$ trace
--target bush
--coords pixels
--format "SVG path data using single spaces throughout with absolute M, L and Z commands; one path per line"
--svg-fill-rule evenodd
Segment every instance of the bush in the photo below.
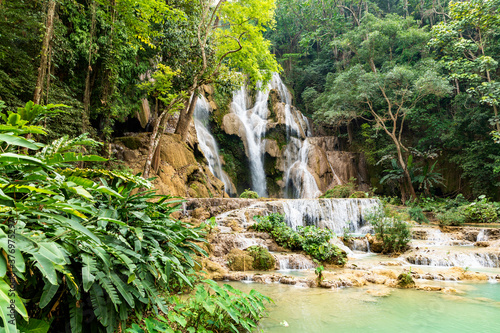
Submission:
M 415 286 L 415 282 L 412 277 L 411 268 L 410 271 L 406 273 L 402 273 L 398 276 L 397 281 L 397 285 L 402 288 L 411 288 Z
M 459 226 L 465 223 L 466 218 L 463 212 L 463 209 L 459 208 L 453 208 L 441 213 L 437 213 L 436 217 L 439 222 L 440 226 Z
M 383 248 L 382 252 L 385 253 L 401 252 L 406 250 L 407 246 L 411 239 L 411 235 L 410 226 L 402 220 L 400 215 L 389 210 L 383 207 L 377 207 L 366 215 L 366 219 L 373 227 L 377 238 L 383 241 Z
M 340 265 L 344 265 L 347 261 L 346 253 L 336 246 L 330 243 L 334 233 L 327 229 L 321 229 L 314 226 L 298 227 L 296 231 L 285 224 L 283 215 L 275 213 L 265 216 L 257 216 L 253 218 L 258 222 L 253 226 L 254 230 L 268 232 L 279 245 L 292 250 L 302 250 L 313 258 L 323 262 Z
M 249 190 L 251 189 L 246 189 L 242 194 L 241 192 L 240 198 L 255 199 L 259 198 L 259 195 L 254 191 Z
M 126 330 L 127 333 L 149 333 L 172 332 L 195 332 L 199 333 L 218 332 L 251 332 L 256 329 L 258 321 L 266 314 L 264 302 L 272 302 L 272 300 L 254 290 L 246 294 L 226 284 L 221 286 L 210 280 L 205 280 L 206 286 L 198 285 L 193 297 L 184 300 L 174 297 L 169 302 L 177 305 L 170 308 L 167 315 L 148 318 L 144 320 L 145 330 L 137 324 L 132 324 L 132 327 Z
M 488 201 L 488 199 L 483 195 L 478 198 L 479 200 L 471 203 L 463 208 L 463 212 L 467 223 L 493 223 L 498 221 L 498 216 L 496 206 Z
M 263 247 L 259 246 L 252 246 L 247 249 L 248 253 L 253 257 L 253 268 L 256 270 L 273 270 L 275 267 L 275 260 L 274 256 L 270 254 L 268 250 Z
M 348 183 L 341 185 L 337 185 L 333 187 L 333 188 L 326 191 L 320 198 L 348 198 L 355 192 L 356 184 L 355 185 L 356 178 L 351 178 Z M 365 197 L 364 192 L 360 192 L 363 193 L 363 197 Z
M 421 208 L 418 206 L 413 206 L 408 209 L 408 213 L 410 217 L 413 221 L 415 221 L 420 224 L 425 223 L 429 223 L 429 221 L 423 212 L 422 208 Z

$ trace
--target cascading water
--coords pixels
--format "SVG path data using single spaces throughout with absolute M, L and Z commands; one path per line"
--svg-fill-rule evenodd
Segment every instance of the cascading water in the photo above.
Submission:
M 285 197 L 302 198 L 317 198 L 321 193 L 314 177 L 307 167 L 310 145 L 307 136 L 311 135 L 310 125 L 306 117 L 297 112 L 292 112 L 291 103 L 291 96 L 288 90 L 277 73 L 274 73 L 271 83 L 271 87 L 277 90 L 281 100 L 285 105 L 285 118 L 287 141 L 288 143 L 285 150 L 284 168 L 285 172 Z
M 338 234 L 342 233 L 344 228 L 348 228 L 353 232 L 358 232 L 363 225 L 364 221 L 364 214 L 380 204 L 379 199 L 297 199 L 293 200 L 283 200 L 282 203 L 286 223 L 291 227 L 295 229 L 299 226 L 303 226 L 312 225 L 323 228 L 327 228 Z
M 229 195 L 236 195 L 232 184 L 227 174 L 222 169 L 220 160 L 218 147 L 216 142 L 208 127 L 210 109 L 210 105 L 203 95 L 199 95 L 195 108 L 194 115 L 194 123 L 200 148 L 204 154 L 207 160 L 209 168 L 213 175 L 224 182 L 225 190 Z
M 269 90 L 264 91 L 258 90 L 255 106 L 251 109 L 247 111 L 246 102 L 247 95 L 245 87 L 243 87 L 233 94 L 233 101 L 231 107 L 243 124 L 246 136 L 246 143 L 247 151 L 250 163 L 252 187 L 260 196 L 267 196 L 266 176 L 264 169 L 264 153 L 265 141 L 264 136 L 266 131 L 268 111 L 267 108 L 267 102 Z

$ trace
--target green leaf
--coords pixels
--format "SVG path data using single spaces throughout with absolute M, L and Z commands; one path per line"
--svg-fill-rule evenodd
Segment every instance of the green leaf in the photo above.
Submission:
M 106 186 L 101 186 L 95 189 L 95 190 L 101 193 L 111 195 L 122 199 L 124 198 L 123 196 L 112 189 Z
M 49 321 L 45 320 L 41 320 L 33 318 L 30 318 L 28 324 L 18 327 L 21 333 L 46 333 L 49 331 L 52 320 Z
M 82 333 L 83 329 L 83 310 L 81 306 L 78 301 L 74 299 L 71 295 L 68 295 L 69 310 L 71 331 L 73 333 Z
M 46 307 L 50 302 L 53 298 L 57 292 L 59 288 L 59 285 L 55 285 L 48 283 L 47 282 L 44 286 L 42 295 L 41 296 L 39 306 L 42 309 Z
M 47 165 L 40 160 L 36 158 L 30 156 L 17 154 L 13 153 L 2 153 L 4 154 L 0 154 L 0 163 L 7 164 L 17 165 L 20 164 L 34 164 L 39 165 L 44 167 L 48 167 Z
M 59 164 L 75 162 L 104 162 L 108 160 L 104 158 L 96 155 L 84 155 L 80 153 L 68 152 L 63 154 L 59 153 L 50 156 L 45 162 L 50 165 L 55 164 Z
M 24 138 L 17 136 L 9 134 L 0 134 L 0 142 L 4 142 L 10 145 L 15 146 L 26 148 L 33 150 L 36 150 L 40 148 L 39 145 L 36 144 Z

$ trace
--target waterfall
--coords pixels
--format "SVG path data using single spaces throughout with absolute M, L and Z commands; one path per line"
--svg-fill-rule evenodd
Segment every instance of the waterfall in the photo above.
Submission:
M 431 253 L 419 254 L 412 256 L 408 256 L 404 259 L 411 264 L 433 266 L 439 266 L 450 267 L 454 266 L 463 267 L 491 267 L 496 268 L 500 267 L 500 254 L 496 253 L 469 253 L 460 252 L 456 253 L 445 253 L 447 254 Z
M 284 200 L 281 201 L 287 225 L 295 229 L 299 226 L 313 225 L 317 227 L 329 229 L 338 234 L 343 233 L 343 229 L 347 227 L 353 232 L 358 232 L 364 223 L 364 216 L 367 212 L 380 204 L 379 199 L 370 199 L 306 199 Z
M 218 146 L 213 136 L 210 131 L 208 126 L 210 110 L 210 105 L 204 96 L 200 95 L 198 98 L 195 108 L 194 115 L 194 122 L 200 149 L 201 149 L 207 160 L 209 168 L 213 175 L 222 181 L 225 187 L 225 191 L 230 195 L 234 195 L 236 194 L 232 184 L 227 174 L 222 169 L 220 159 Z
M 265 141 L 264 137 L 266 129 L 268 112 L 267 105 L 269 90 L 264 91 L 258 90 L 255 104 L 253 108 L 248 111 L 246 107 L 246 90 L 244 86 L 233 94 L 233 101 L 231 105 L 234 112 L 243 124 L 246 136 L 246 144 L 250 165 L 252 188 L 262 197 L 267 196 L 266 176 L 264 169 L 264 153 Z
M 316 266 L 312 261 L 303 255 L 299 254 L 272 254 L 274 256 L 279 270 L 304 269 L 310 269 Z
M 277 73 L 274 73 L 271 83 L 271 87 L 277 90 L 281 100 L 285 105 L 285 116 L 286 132 L 288 144 L 285 149 L 285 154 L 284 164 L 285 175 L 284 179 L 285 183 L 285 197 L 291 196 L 295 198 L 313 198 L 318 197 L 321 193 L 314 177 L 307 167 L 310 147 L 307 137 L 311 135 L 310 125 L 308 119 L 300 113 L 296 112 L 292 112 L 291 103 L 291 96 L 288 90 Z M 290 193 L 290 186 L 292 186 L 292 193 Z
M 485 229 L 480 229 L 480 230 L 477 236 L 476 242 L 483 241 L 488 241 L 488 236 L 485 235 Z

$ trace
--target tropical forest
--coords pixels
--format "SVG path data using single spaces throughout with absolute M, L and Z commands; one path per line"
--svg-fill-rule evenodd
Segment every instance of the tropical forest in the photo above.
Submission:
M 372 332 L 499 332 L 500 319 L 500 0 L 0 0 L 0 333 L 182 333 L 269 332 L 273 333 Z

